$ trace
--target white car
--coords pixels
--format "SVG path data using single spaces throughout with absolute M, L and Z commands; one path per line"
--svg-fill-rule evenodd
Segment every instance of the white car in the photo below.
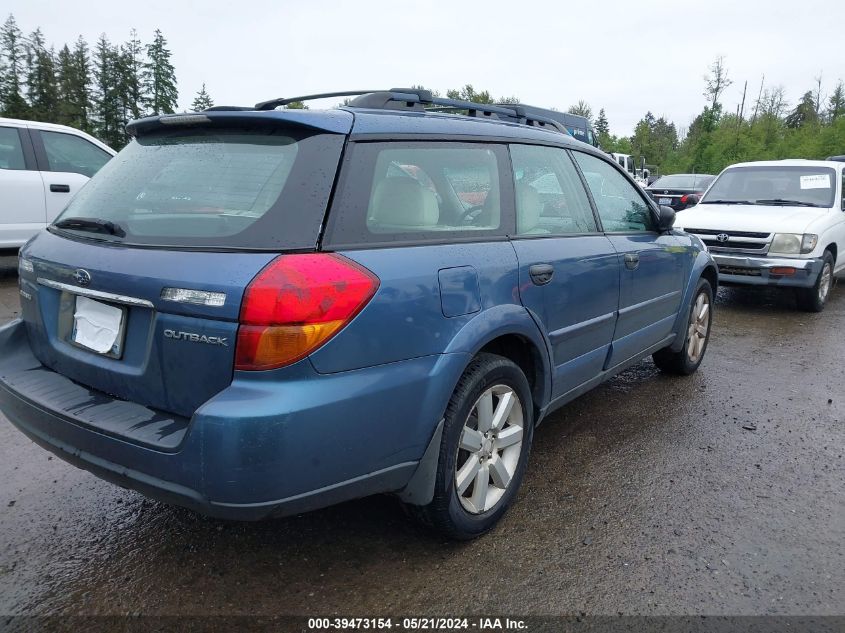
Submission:
M 742 163 L 727 167 L 711 185 L 697 206 L 678 212 L 675 227 L 698 236 L 707 246 L 719 266 L 719 284 L 769 285 L 796 289 L 799 305 L 808 311 L 822 311 L 832 287 L 834 274 L 845 268 L 845 163 L 833 161 L 783 160 Z
M 66 126 L 28 121 L 0 118 L 0 249 L 19 248 L 32 236 L 54 220 L 74 195 L 116 152 L 106 145 L 86 133 Z

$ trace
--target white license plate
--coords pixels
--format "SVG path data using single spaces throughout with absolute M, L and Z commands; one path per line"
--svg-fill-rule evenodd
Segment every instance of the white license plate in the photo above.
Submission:
M 120 357 L 126 317 L 125 308 L 115 306 L 81 296 L 77 296 L 75 304 L 74 321 L 72 336 L 72 343 L 97 353 L 113 357 Z
M 672 203 L 672 199 L 670 198 L 659 198 L 658 203 L 661 205 L 671 205 Z

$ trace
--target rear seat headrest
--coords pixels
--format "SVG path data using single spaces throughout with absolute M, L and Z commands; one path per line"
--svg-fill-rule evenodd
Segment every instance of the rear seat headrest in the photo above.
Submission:
M 435 193 L 426 188 L 415 179 L 410 177 L 390 177 L 379 182 L 374 189 L 370 206 L 370 220 L 379 224 L 404 227 L 426 227 L 437 226 L 439 219 L 439 206 Z

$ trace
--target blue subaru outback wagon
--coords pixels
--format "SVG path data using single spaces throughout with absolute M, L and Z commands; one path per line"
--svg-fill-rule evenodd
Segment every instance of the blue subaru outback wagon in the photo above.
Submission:
M 472 538 L 492 528 L 513 501 L 525 470 L 535 426 L 550 412 L 650 354 L 661 370 L 685 375 L 697 370 L 707 347 L 718 271 L 699 239 L 672 229 L 674 212 L 657 206 L 609 156 L 570 137 L 552 121 L 530 116 L 518 106 L 490 106 L 436 98 L 424 90 L 394 90 L 357 95 L 348 106 L 322 111 L 276 109 L 290 100 L 276 100 L 248 108 L 213 108 L 202 113 L 145 118 L 128 125 L 134 139 L 79 193 L 53 225 L 30 241 L 20 252 L 19 278 L 22 318 L 0 329 L 0 411 L 35 442 L 75 465 L 149 496 L 222 518 L 251 519 L 296 513 L 375 493 L 395 493 L 425 525 L 456 539 Z

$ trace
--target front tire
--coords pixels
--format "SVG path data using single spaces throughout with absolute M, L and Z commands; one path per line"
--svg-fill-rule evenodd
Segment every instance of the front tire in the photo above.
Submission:
M 471 362 L 458 383 L 446 409 L 433 499 L 427 506 L 409 506 L 412 515 L 433 531 L 452 539 L 467 540 L 478 537 L 488 531 L 499 521 L 513 501 L 521 483 L 529 455 L 534 426 L 532 398 L 529 383 L 523 371 L 509 359 L 482 352 Z
M 799 289 L 797 296 L 798 304 L 801 309 L 810 312 L 821 312 L 824 308 L 828 299 L 833 286 L 833 279 L 834 259 L 832 255 L 829 251 L 825 251 L 822 264 L 822 268 L 816 281 L 813 287 L 804 289 Z
M 709 340 L 712 321 L 713 290 L 708 280 L 703 278 L 699 280 L 691 303 L 687 328 L 683 347 L 677 353 L 667 347 L 652 354 L 655 364 L 662 372 L 680 375 L 689 375 L 695 372 L 702 362 Z

